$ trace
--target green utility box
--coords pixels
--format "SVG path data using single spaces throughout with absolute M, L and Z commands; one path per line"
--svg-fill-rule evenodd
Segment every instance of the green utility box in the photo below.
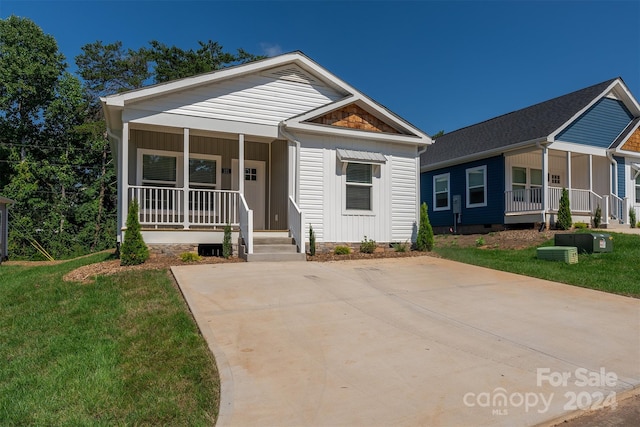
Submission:
M 609 234 L 597 233 L 569 233 L 567 234 L 556 234 L 554 242 L 555 246 L 572 246 L 577 247 L 579 253 L 593 253 L 612 252 L 613 248 L 613 239 Z
M 539 259 L 557 261 L 562 261 L 569 264 L 573 264 L 578 263 L 578 253 L 576 247 L 560 246 L 552 246 L 550 247 L 543 247 L 537 248 L 537 258 Z

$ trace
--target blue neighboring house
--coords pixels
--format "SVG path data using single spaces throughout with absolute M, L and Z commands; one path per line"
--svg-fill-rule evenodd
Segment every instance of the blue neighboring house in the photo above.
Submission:
M 568 188 L 573 221 L 590 223 L 596 210 L 600 206 L 603 225 L 628 224 L 630 209 L 635 209 L 640 219 L 640 106 L 621 78 L 616 78 L 544 102 L 448 133 L 436 139 L 421 156 L 421 201 L 428 204 L 430 221 L 436 232 L 446 232 L 451 229 L 462 234 L 497 230 L 524 224 L 553 226 L 563 188 Z

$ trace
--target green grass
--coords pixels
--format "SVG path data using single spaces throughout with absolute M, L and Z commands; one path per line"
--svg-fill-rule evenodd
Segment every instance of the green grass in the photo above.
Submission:
M 638 264 L 640 257 L 640 235 L 610 233 L 613 238 L 613 252 L 609 253 L 579 254 L 579 264 L 568 264 L 536 259 L 536 247 L 519 250 L 482 249 L 473 247 L 465 248 L 453 246 L 435 248 L 434 251 L 445 258 L 466 263 L 564 283 L 639 298 L 640 294 L 640 279 Z M 553 240 L 546 242 L 545 246 L 553 245 Z
M 62 281 L 62 275 L 77 267 L 106 259 L 109 254 L 101 254 L 56 265 L 33 267 L 1 265 L 0 270 L 0 420 L 1 425 L 213 425 L 218 411 L 219 381 L 214 361 L 183 300 L 166 271 L 140 271 L 100 277 L 90 285 Z

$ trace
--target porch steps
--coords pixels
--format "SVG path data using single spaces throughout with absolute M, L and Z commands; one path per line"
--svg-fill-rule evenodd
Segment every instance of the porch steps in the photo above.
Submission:
M 240 254 L 248 262 L 275 262 L 298 261 L 306 261 L 306 253 L 297 253 L 297 247 L 293 239 L 289 237 L 287 232 L 267 232 L 263 233 L 255 233 L 253 241 L 253 254 L 248 254 L 244 253 L 244 245 Z

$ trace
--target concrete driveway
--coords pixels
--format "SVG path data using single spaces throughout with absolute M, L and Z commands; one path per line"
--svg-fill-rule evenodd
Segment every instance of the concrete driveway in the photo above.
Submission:
M 418 426 L 534 425 L 571 414 L 577 409 L 593 409 L 612 403 L 640 384 L 640 300 L 628 298 L 424 256 L 411 258 L 321 263 L 249 263 L 176 267 L 172 269 L 201 330 L 215 356 L 221 376 L 222 392 L 218 426 Z

